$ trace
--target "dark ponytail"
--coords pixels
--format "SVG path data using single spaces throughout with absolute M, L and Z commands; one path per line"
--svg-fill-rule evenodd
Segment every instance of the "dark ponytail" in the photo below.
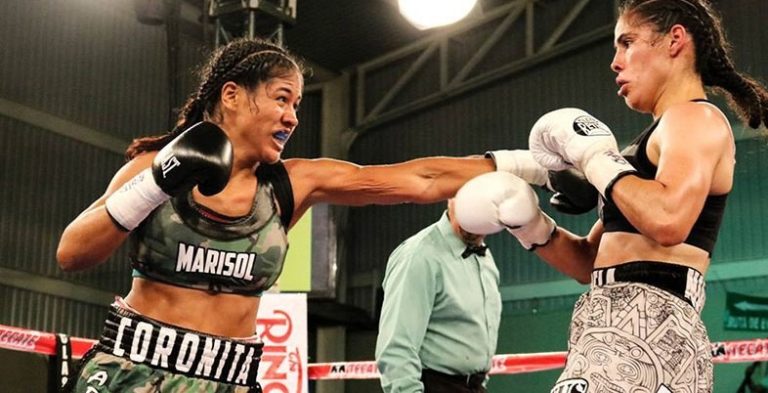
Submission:
M 696 69 L 705 85 L 724 93 L 729 102 L 729 106 L 737 112 L 743 121 L 752 128 L 758 128 L 762 124 L 768 125 L 768 91 L 765 86 L 750 76 L 737 71 L 732 60 L 731 49 L 725 37 L 720 16 L 715 12 L 708 0 L 625 0 L 620 7 L 619 14 L 629 14 L 654 25 L 658 33 L 667 33 L 674 24 L 681 24 L 692 34 L 696 53 Z
M 199 108 L 201 102 L 195 97 L 190 97 L 182 108 L 179 115 L 179 119 L 175 127 L 168 133 L 156 136 L 151 136 L 134 139 L 127 149 L 125 153 L 126 160 L 130 160 L 140 153 L 150 151 L 155 151 L 160 149 L 174 139 L 184 130 L 196 123 L 203 120 L 203 111 Z
M 259 84 L 279 76 L 287 75 L 293 72 L 306 73 L 301 61 L 278 45 L 261 39 L 237 39 L 224 46 L 217 49 L 200 72 L 200 84 L 196 92 L 189 97 L 179 112 L 179 116 L 175 127 L 166 134 L 135 139 L 126 150 L 126 159 L 130 160 L 140 153 L 159 150 L 182 132 L 191 126 L 207 118 L 214 118 L 217 111 L 221 88 L 227 81 L 232 81 L 249 89 L 255 89 Z

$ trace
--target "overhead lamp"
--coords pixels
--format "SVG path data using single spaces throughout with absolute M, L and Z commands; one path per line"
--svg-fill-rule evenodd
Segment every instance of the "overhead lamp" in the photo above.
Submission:
M 411 23 L 420 30 L 424 30 L 436 27 L 443 26 L 457 22 L 469 14 L 476 5 L 477 0 L 398 0 L 399 10 L 402 15 Z

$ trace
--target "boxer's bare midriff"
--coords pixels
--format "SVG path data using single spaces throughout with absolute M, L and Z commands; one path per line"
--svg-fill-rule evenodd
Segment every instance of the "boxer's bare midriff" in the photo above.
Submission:
M 129 306 L 145 316 L 165 323 L 211 335 L 231 337 L 249 337 L 255 333 L 255 324 L 260 298 L 233 294 L 213 294 L 199 290 L 173 286 L 140 278 L 134 278 L 132 289 L 125 299 Z
M 594 268 L 606 268 L 630 262 L 641 261 L 652 261 L 665 262 L 690 267 L 705 275 L 711 258 L 706 251 L 697 247 L 683 243 L 669 247 L 662 246 L 646 237 L 639 234 L 623 232 L 606 232 L 602 236 Z

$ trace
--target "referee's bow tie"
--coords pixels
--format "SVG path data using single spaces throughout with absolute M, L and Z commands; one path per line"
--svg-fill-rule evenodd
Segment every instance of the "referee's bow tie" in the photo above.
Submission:
M 475 254 L 479 256 L 485 256 L 487 248 L 487 246 L 483 245 L 467 245 L 466 249 L 462 252 L 461 257 L 467 259 L 470 255 Z

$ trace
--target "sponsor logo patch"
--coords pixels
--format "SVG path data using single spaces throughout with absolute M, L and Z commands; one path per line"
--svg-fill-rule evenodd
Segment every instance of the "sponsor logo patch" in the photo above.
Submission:
M 248 280 L 254 280 L 252 273 L 253 268 L 257 254 L 249 252 L 234 252 L 196 246 L 179 241 L 178 245 L 176 267 L 176 272 L 203 273 L 226 277 L 231 277 Z
M 173 169 L 180 166 L 181 164 L 179 160 L 173 155 L 169 156 L 169 157 L 162 161 L 161 166 L 163 178 L 166 178 L 169 172 Z
M 255 376 L 250 373 L 251 364 L 255 359 L 257 368 L 259 359 L 255 346 L 208 336 L 201 336 L 190 332 L 186 332 L 163 326 L 157 326 L 145 321 L 137 321 L 127 317 L 119 317 L 116 336 L 113 341 L 111 352 L 115 356 L 128 359 L 136 363 L 147 364 L 174 372 L 230 383 L 245 385 L 255 382 Z
M 555 385 L 552 389 L 550 393 L 587 393 L 589 385 L 587 381 L 581 378 L 572 378 L 565 380 L 561 381 Z
M 627 160 L 622 156 L 618 153 L 613 151 L 606 151 L 604 154 L 613 161 L 618 164 L 624 165 L 625 164 L 629 164 Z
M 612 134 L 609 128 L 599 120 L 591 116 L 585 115 L 584 116 L 580 116 L 574 119 L 573 126 L 574 131 L 583 136 L 611 136 Z

